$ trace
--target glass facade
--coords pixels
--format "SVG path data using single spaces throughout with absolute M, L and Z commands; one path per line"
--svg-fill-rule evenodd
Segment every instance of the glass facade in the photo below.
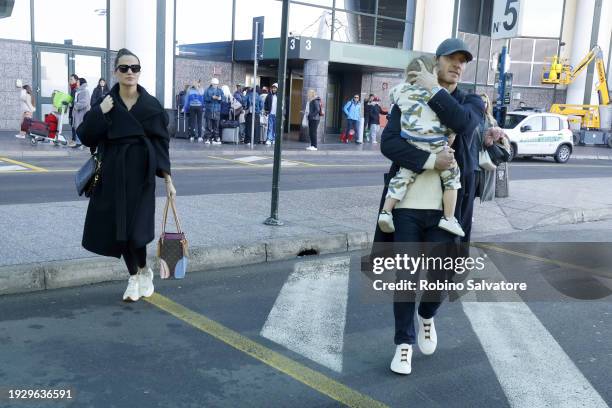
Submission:
M 290 3 L 289 35 L 310 37 L 336 41 L 396 48 L 403 48 L 407 29 L 412 31 L 412 24 L 406 24 L 407 1 L 403 0 L 295 0 Z M 278 0 L 235 0 L 235 9 L 232 13 L 232 0 L 177 0 L 176 31 L 177 55 L 192 55 L 202 57 L 221 56 L 226 55 L 213 48 L 222 46 L 210 43 L 231 42 L 232 14 L 235 15 L 235 26 L 234 41 L 250 40 L 252 36 L 252 19 L 256 16 L 265 16 L 264 38 L 268 39 L 280 37 L 281 25 L 282 3 Z M 214 10 L 214 14 L 209 17 L 210 10 Z
M 34 40 L 38 42 L 106 48 L 106 0 L 89 0 L 85 2 L 80 0 L 34 0 Z
M 30 0 L 16 0 L 10 17 L 0 19 L 0 38 L 7 39 L 29 41 L 31 40 L 30 7 Z

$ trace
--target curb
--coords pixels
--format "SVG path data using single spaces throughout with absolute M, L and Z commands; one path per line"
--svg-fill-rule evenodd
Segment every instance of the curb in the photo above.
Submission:
M 365 249 L 370 246 L 370 233 L 357 231 L 346 233 L 276 239 L 253 244 L 237 245 L 226 247 L 190 247 L 189 262 L 189 270 L 199 272 L 223 268 L 295 259 L 300 256 L 330 254 Z M 88 285 L 106 282 L 126 280 L 126 269 L 121 261 L 102 257 L 76 259 L 4 266 L 0 267 L 0 296 Z M 156 257 L 148 257 L 148 265 L 156 265 Z
M 532 227 L 530 229 L 538 227 L 556 225 L 579 224 L 577 223 L 591 222 L 605 220 L 612 218 L 612 207 L 606 207 L 608 208 L 592 209 L 565 209 L 546 217 L 538 222 Z

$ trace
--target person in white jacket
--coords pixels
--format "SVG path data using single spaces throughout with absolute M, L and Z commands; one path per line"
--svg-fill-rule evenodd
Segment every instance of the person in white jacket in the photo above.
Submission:
M 27 121 L 24 119 L 28 118 L 31 119 L 35 110 L 35 101 L 32 89 L 30 85 L 23 85 L 20 94 L 20 110 L 22 113 L 22 120 L 20 132 L 19 134 L 15 135 L 18 138 L 25 139 L 29 126 Z

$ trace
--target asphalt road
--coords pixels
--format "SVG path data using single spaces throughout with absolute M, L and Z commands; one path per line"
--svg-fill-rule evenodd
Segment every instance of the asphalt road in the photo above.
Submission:
M 173 175 L 178 193 L 184 195 L 221 194 L 270 191 L 272 180 L 272 158 L 268 156 L 217 156 L 204 154 L 200 157 L 193 156 L 183 157 L 179 156 L 173 160 Z M 33 158 L 24 162 L 10 162 L 0 157 L 0 205 L 9 204 L 74 201 L 79 199 L 74 192 L 74 174 L 86 158 L 86 154 L 66 157 Z M 389 165 L 387 160 L 377 155 L 350 155 L 324 156 L 314 154 L 288 157 L 284 160 L 280 180 L 280 191 L 287 190 L 344 187 L 375 186 L 382 184 L 383 175 L 387 170 Z M 512 180 L 541 179 L 571 179 L 612 176 L 612 161 L 602 160 L 574 160 L 566 164 L 557 164 L 550 159 L 518 159 L 511 164 L 510 176 Z M 163 184 L 159 183 L 158 195 L 164 194 Z M 2 171 L 2 166 L 9 166 L 10 171 Z M 24 166 L 35 166 L 33 170 Z
M 519 300 L 503 304 L 462 301 L 445 303 L 436 318 L 439 347 L 433 356 L 424 356 L 415 348 L 411 376 L 397 376 L 387 368 L 394 351 L 391 304 L 387 301 L 373 301 L 363 295 L 364 280 L 355 258 L 348 269 L 348 255 L 337 255 L 191 274 L 183 281 L 156 281 L 158 296 L 132 305 L 120 302 L 124 282 L 37 293 L 0 297 L 0 375 L 0 406 L 146 407 L 336 407 L 348 401 L 348 405 L 403 407 L 448 407 L 603 406 L 612 402 L 612 389 L 608 380 L 612 363 L 612 306 L 610 299 L 595 301 L 555 300 L 524 303 Z M 501 240 L 529 241 L 542 239 L 606 241 L 612 222 L 561 226 L 497 237 Z M 71 403 L 50 405 L 30 401 L 12 405 L 6 398 L 7 388 L 32 389 L 71 389 L 74 397 Z M 525 279 L 541 286 L 539 271 L 546 266 L 533 264 Z

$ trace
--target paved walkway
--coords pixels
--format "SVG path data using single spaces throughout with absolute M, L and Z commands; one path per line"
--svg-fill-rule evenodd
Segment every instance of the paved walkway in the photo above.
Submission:
M 45 143 L 39 143 L 35 146 L 31 145 L 28 140 L 14 138 L 14 132 L 0 131 L 0 156 L 11 156 L 15 158 L 21 158 L 41 156 L 56 156 L 61 157 L 76 154 L 86 154 L 86 151 L 77 150 L 64 147 L 58 147 Z M 171 155 L 179 154 L 183 156 L 191 153 L 198 154 L 202 152 L 224 155 L 233 155 L 250 154 L 254 152 L 258 154 L 274 154 L 274 146 L 270 146 L 258 144 L 253 146 L 253 150 L 249 145 L 231 145 L 227 144 L 217 145 L 209 145 L 201 143 L 191 143 L 184 139 L 171 139 Z M 320 143 L 318 152 L 308 152 L 308 154 L 319 155 L 380 155 L 379 144 L 366 143 L 358 145 L 354 143 L 340 143 L 337 135 L 328 135 L 325 143 Z M 606 146 L 575 146 L 572 159 L 593 159 L 612 160 L 612 149 Z M 282 143 L 283 155 L 303 154 L 306 147 L 310 145 L 309 143 L 287 140 Z
M 286 224 L 282 227 L 271 227 L 263 224 L 270 211 L 270 193 L 222 194 L 178 197 L 177 202 L 182 221 L 192 247 L 227 247 L 279 239 L 290 240 L 297 237 L 317 237 L 322 235 L 355 232 L 373 233 L 382 186 L 353 188 L 337 188 L 280 192 L 280 217 Z M 570 223 L 612 216 L 612 184 L 605 178 L 573 179 L 570 188 L 565 180 L 524 180 L 510 182 L 511 197 L 481 204 L 477 199 L 475 206 L 474 240 L 483 240 L 487 236 L 527 229 L 543 224 Z M 87 201 L 82 200 L 71 202 L 37 204 L 5 205 L 0 207 L 0 229 L 4 231 L 3 244 L 0 248 L 0 266 L 91 257 L 80 245 Z M 157 220 L 161 220 L 162 199 L 157 200 Z

